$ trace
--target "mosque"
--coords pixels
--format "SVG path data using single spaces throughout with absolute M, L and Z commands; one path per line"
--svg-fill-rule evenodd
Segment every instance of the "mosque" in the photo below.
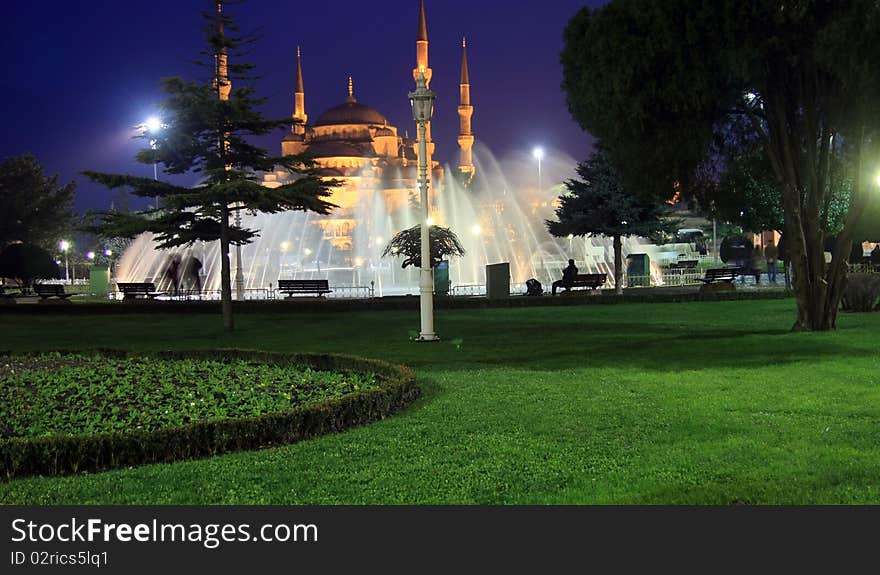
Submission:
M 281 155 L 306 153 L 313 157 L 320 176 L 340 181 L 340 186 L 334 189 L 330 201 L 338 206 L 330 216 L 313 218 L 310 222 L 321 228 L 322 241 L 331 244 L 337 265 L 353 265 L 353 249 L 356 235 L 366 232 L 362 228 L 371 224 L 359 216 L 365 204 L 373 203 L 381 205 L 391 219 L 393 228 L 399 230 L 411 224 L 413 217 L 405 215 L 417 201 L 418 142 L 392 125 L 381 112 L 358 101 L 353 80 L 349 76 L 347 100 L 325 111 L 311 124 L 306 109 L 306 95 L 301 52 L 298 48 L 297 53 L 293 119 L 296 121 L 281 143 Z M 474 141 L 471 124 L 474 109 L 471 103 L 466 41 L 462 41 L 462 55 L 459 114 L 460 118 L 460 160 L 457 169 L 463 182 L 470 183 L 475 173 L 472 152 Z M 433 71 L 429 65 L 429 43 L 424 0 L 420 0 L 416 46 L 416 65 L 413 71 L 414 80 L 424 73 L 429 89 Z M 429 201 L 432 211 L 436 213 L 436 194 L 442 193 L 445 175 L 440 163 L 433 159 L 435 148 L 429 123 L 427 127 L 427 164 L 430 168 Z M 291 177 L 285 170 L 264 175 L 264 185 L 271 187 L 281 185 Z M 376 195 L 381 195 L 381 201 L 375 202 Z

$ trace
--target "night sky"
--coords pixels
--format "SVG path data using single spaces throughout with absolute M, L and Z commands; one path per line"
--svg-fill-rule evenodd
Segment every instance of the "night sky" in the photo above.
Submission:
M 3 121 L 0 125 L 0 157 L 32 152 L 50 173 L 78 182 L 77 209 L 108 209 L 113 194 L 77 175 L 85 169 L 152 176 L 152 168 L 131 160 L 144 141 L 132 139 L 133 128 L 155 112 L 163 98 L 158 81 L 168 76 L 201 77 L 206 71 L 191 64 L 203 46 L 200 12 L 208 3 L 202 0 L 95 0 L 65 1 L 3 0 L 4 15 L 0 43 L 5 59 L 1 90 Z M 458 94 L 462 35 L 468 38 L 475 138 L 499 156 L 523 154 L 538 144 L 580 160 L 588 156 L 591 140 L 570 118 L 561 89 L 560 53 L 564 26 L 581 6 L 602 4 L 602 0 L 426 0 L 434 91 L 439 94 L 433 127 L 438 161 L 457 162 Z M 357 100 L 381 111 L 401 130 L 414 130 L 406 93 L 413 89 L 418 0 L 344 0 L 313 2 L 301 0 L 250 0 L 229 9 L 246 31 L 258 30 L 262 36 L 248 60 L 257 65 L 259 94 L 269 99 L 263 111 L 269 117 L 286 117 L 292 113 L 296 45 L 302 46 L 307 112 L 312 122 L 326 109 L 343 102 L 347 94 L 347 76 L 353 75 Z M 282 131 L 261 143 L 278 154 Z

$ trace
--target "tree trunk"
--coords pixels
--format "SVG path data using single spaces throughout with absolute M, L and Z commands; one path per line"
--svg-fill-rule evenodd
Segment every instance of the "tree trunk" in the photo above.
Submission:
M 620 235 L 613 235 L 614 259 L 614 270 L 615 292 L 618 296 L 623 294 L 622 252 L 622 241 Z
M 234 331 L 234 324 L 232 308 L 231 272 L 230 259 L 229 207 L 225 203 L 221 206 L 220 225 L 221 223 L 220 237 L 221 267 L 221 301 L 224 331 L 229 332 Z

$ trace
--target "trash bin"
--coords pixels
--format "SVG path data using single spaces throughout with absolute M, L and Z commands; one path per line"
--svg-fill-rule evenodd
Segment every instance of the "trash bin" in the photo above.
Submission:
M 490 264 L 486 266 L 487 298 L 492 299 L 505 299 L 510 297 L 510 264 L 509 263 Z
M 449 270 L 449 262 L 445 260 L 439 263 L 433 270 L 434 291 L 435 295 L 444 296 L 448 295 L 450 289 Z
M 89 292 L 93 295 L 106 296 L 109 289 L 109 283 L 110 277 L 108 265 L 91 265 L 89 272 Z
M 650 287 L 651 283 L 651 279 L 650 260 L 648 254 L 644 253 L 638 254 L 629 254 L 626 258 L 627 287 Z

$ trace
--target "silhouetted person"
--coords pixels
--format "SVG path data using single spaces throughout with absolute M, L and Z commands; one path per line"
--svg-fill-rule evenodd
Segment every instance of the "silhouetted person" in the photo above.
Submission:
M 563 278 L 552 283 L 552 295 L 556 295 L 557 289 L 561 287 L 567 290 L 569 290 L 573 284 L 578 273 L 578 270 L 573 259 L 568 260 L 568 265 L 563 271 Z
M 190 257 L 187 266 L 187 277 L 192 288 L 197 294 L 201 294 L 202 287 L 201 282 L 201 271 L 203 266 L 200 260 L 195 257 Z
M 177 296 L 179 292 L 181 260 L 180 256 L 176 255 L 171 258 L 166 269 L 166 275 L 171 283 L 172 287 L 172 295 Z
M 768 281 L 775 284 L 776 281 L 778 255 L 779 255 L 778 249 L 773 240 L 770 240 L 764 250 L 764 254 L 767 266 L 768 277 Z
M 880 244 L 878 244 L 870 253 L 869 259 L 872 266 L 880 266 Z

